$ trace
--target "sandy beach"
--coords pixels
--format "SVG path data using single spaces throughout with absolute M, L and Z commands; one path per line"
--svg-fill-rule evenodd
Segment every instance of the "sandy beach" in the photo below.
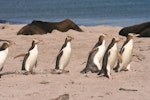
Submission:
M 97 41 L 100 34 L 103 33 L 107 34 L 106 41 L 106 46 L 108 46 L 111 40 L 115 36 L 122 37 L 118 35 L 119 30 L 123 27 L 113 26 L 79 26 L 85 32 L 79 32 L 72 30 L 67 31 L 69 32 L 61 32 L 54 30 L 51 34 L 26 36 L 22 35 L 16 35 L 17 33 L 25 24 L 0 24 L 0 39 L 6 39 L 14 41 L 16 44 L 10 47 L 8 56 L 3 69 L 0 73 L 20 71 L 21 69 L 23 57 L 21 57 L 14 59 L 16 55 L 27 52 L 30 46 L 33 39 L 39 39 L 44 41 L 38 45 L 39 54 L 38 57 L 38 64 L 34 71 L 38 74 L 32 75 L 27 75 L 15 74 L 3 75 L 0 81 L 0 100 L 50 100 L 64 94 L 69 94 L 69 100 L 149 100 L 150 96 L 149 94 L 150 92 L 150 59 L 150 38 L 134 38 L 134 43 L 133 58 L 131 64 L 131 71 L 115 73 L 113 70 L 111 75 L 113 79 L 111 80 L 105 77 L 100 77 L 96 74 L 90 73 L 84 74 L 80 74 L 80 71 L 85 67 L 88 55 L 90 51 Z M 55 75 L 48 72 L 55 67 L 55 63 L 56 57 L 65 39 L 68 34 L 75 38 L 72 42 L 72 54 L 70 62 L 66 69 L 70 72 L 66 74 Z M 118 43 L 118 48 L 120 48 L 125 40 L 125 37 L 122 38 L 124 39 Z M 120 90 L 120 88 L 126 89 L 128 90 Z M 1 44 L 4 42 L 0 42 L 0 46 Z

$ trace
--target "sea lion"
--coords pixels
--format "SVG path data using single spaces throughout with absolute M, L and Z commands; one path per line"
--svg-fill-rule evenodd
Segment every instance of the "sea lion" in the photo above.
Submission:
M 139 37 L 150 37 L 150 22 L 146 22 L 144 23 L 138 24 L 131 26 L 125 27 L 120 30 L 119 35 L 126 36 L 127 37 L 129 33 L 134 33 L 139 34 Z
M 40 34 L 44 34 L 51 33 L 54 29 L 58 30 L 62 32 L 65 32 L 71 29 L 81 32 L 84 30 L 80 29 L 80 27 L 74 23 L 74 22 L 69 19 L 66 19 L 60 22 L 48 22 L 40 21 L 36 20 L 32 21 L 33 22 L 29 24 L 20 29 L 17 33 L 17 35 L 29 35 Z

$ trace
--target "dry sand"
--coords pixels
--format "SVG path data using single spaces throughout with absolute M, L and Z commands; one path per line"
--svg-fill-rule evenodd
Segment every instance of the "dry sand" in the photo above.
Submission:
M 0 39 L 6 39 L 14 41 L 17 44 L 12 46 L 9 49 L 9 53 L 2 72 L 0 73 L 15 71 L 20 71 L 22 63 L 23 57 L 18 58 L 14 59 L 14 56 L 21 53 L 27 52 L 27 51 L 31 45 L 32 39 L 36 38 L 37 39 L 42 39 L 43 43 L 39 44 L 38 49 L 39 49 L 38 64 L 34 71 L 38 73 L 34 75 L 24 75 L 16 74 L 4 75 L 0 80 L 0 100 L 51 100 L 52 98 L 56 98 L 64 94 L 69 94 L 69 100 L 149 100 L 150 96 L 150 51 L 150 38 L 134 38 L 134 49 L 133 58 L 131 64 L 131 72 L 122 72 L 116 73 L 112 71 L 112 81 L 105 77 L 99 77 L 95 74 L 89 72 L 87 75 L 81 74 L 80 75 L 80 71 L 85 67 L 87 58 L 90 51 L 94 45 L 97 41 L 100 34 L 103 33 L 109 34 L 107 35 L 106 42 L 107 47 L 113 36 L 118 36 L 118 32 L 123 27 L 107 26 L 80 26 L 85 32 L 78 32 L 71 30 L 63 33 L 55 30 L 51 34 L 28 36 L 22 36 L 24 35 L 17 36 L 16 34 L 24 25 L 0 24 Z M 58 52 L 64 42 L 65 38 L 68 34 L 76 38 L 72 42 L 72 55 L 71 60 L 69 64 L 66 69 L 70 71 L 68 74 L 54 75 L 47 72 L 55 67 L 55 60 Z M 122 41 L 119 42 L 118 47 L 119 49 L 121 47 L 125 39 L 124 37 Z M 120 88 L 131 89 L 130 91 L 119 90 Z

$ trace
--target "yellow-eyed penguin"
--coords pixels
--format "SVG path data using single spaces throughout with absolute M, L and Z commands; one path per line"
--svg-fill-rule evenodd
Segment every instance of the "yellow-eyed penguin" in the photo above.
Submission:
M 111 78 L 110 73 L 111 69 L 113 69 L 113 68 L 116 63 L 118 56 L 118 49 L 117 44 L 119 40 L 119 38 L 115 38 L 117 37 L 113 38 L 106 51 L 103 58 L 102 64 L 102 68 L 99 72 L 98 75 L 99 75 L 103 73 L 105 74 L 103 75 L 109 78 Z
M 89 71 L 93 72 L 91 73 L 96 73 L 100 71 L 101 70 L 101 66 L 100 63 L 103 57 L 105 52 L 105 47 L 106 49 L 105 44 L 105 36 L 106 35 L 102 34 L 99 36 L 99 40 L 98 41 L 93 48 L 90 53 L 88 57 L 88 60 L 86 66 L 80 73 L 87 73 Z
M 130 63 L 132 59 L 133 45 L 133 37 L 138 36 L 140 35 L 138 34 L 129 33 L 126 40 L 120 50 L 120 55 L 121 59 L 119 60 L 118 61 L 117 66 L 113 69 L 117 72 L 122 70 L 129 71 L 130 71 Z
M 66 70 L 65 69 L 69 62 L 70 61 L 71 53 L 72 49 L 71 51 L 71 43 L 72 39 L 75 39 L 73 37 L 69 36 L 67 36 L 65 40 L 65 42 L 62 46 L 57 56 L 55 68 L 56 74 L 58 70 L 58 74 L 60 70 L 60 73 L 62 73 Z
M 0 71 L 2 71 L 3 67 L 7 57 L 8 53 L 8 49 L 11 45 L 15 44 L 11 41 L 7 40 L 1 40 L 0 38 L 0 41 L 5 41 L 0 48 Z M 0 73 L 0 77 L 1 79 L 1 75 Z
M 29 74 L 29 73 L 33 74 L 33 68 L 37 66 L 37 62 L 38 52 L 38 48 L 37 44 L 41 42 L 43 40 L 39 40 L 33 39 L 32 44 L 27 53 L 23 54 L 21 54 L 15 57 L 16 58 L 22 56 L 24 56 L 24 59 L 22 65 L 22 70 L 21 68 L 22 72 L 26 72 L 23 74 Z

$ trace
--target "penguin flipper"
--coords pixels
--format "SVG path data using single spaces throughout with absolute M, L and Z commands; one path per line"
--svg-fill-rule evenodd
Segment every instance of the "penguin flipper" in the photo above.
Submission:
M 62 55 L 61 52 L 62 54 L 63 50 L 61 50 L 59 51 L 57 56 Z
M 14 59 L 22 56 L 24 56 L 28 53 L 22 53 L 14 57 Z
M 92 49 L 89 53 L 89 54 L 97 50 L 99 48 L 96 47 Z
M 56 60 L 56 64 L 55 69 L 59 69 L 59 61 L 62 55 L 63 55 L 63 51 L 61 50 L 58 54 Z
M 121 54 L 124 52 L 125 48 L 123 46 L 120 51 L 120 55 Z

